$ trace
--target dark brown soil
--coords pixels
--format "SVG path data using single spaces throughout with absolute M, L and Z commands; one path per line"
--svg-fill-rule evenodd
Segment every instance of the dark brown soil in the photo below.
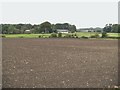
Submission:
M 117 40 L 97 40 L 65 39 L 9 39 L 5 38 L 7 39 L 3 39 L 3 49 L 2 53 L 3 57 L 2 62 L 3 68 L 3 88 L 56 88 L 99 88 L 110 87 L 116 85 L 117 85 L 118 75 L 118 45 Z

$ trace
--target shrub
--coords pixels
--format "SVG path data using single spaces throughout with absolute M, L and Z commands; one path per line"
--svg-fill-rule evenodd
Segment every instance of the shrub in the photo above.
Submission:
M 76 32 L 74 36 L 78 36 L 76 34 Z
M 88 39 L 88 37 L 84 36 L 83 36 L 80 38 Z
M 74 35 L 72 33 L 71 37 L 74 38 Z
M 5 38 L 7 36 L 3 35 L 2 34 L 2 38 Z
M 53 33 L 49 36 L 52 37 L 57 37 L 57 34 L 55 33 Z
M 99 34 L 94 34 L 96 35 L 92 35 L 91 38 L 99 38 Z
M 78 38 L 77 34 L 74 34 L 74 38 Z
M 62 37 L 62 33 L 58 33 L 58 37 Z
M 78 38 L 78 36 L 75 37 Z
M 39 35 L 38 37 L 41 38 L 43 36 Z
M 106 38 L 108 36 L 106 32 L 103 32 L 101 37 L 104 38 Z

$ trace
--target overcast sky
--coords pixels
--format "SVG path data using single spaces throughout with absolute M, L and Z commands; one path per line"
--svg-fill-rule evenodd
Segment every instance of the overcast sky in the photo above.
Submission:
M 3 3 L 2 4 L 2 20 L 0 23 L 11 23 L 9 24 L 18 23 L 24 23 L 39 24 L 45 21 L 48 21 L 52 23 L 68 23 L 73 24 L 77 26 L 77 28 L 90 27 L 103 27 L 108 23 L 117 23 L 118 21 L 118 3 L 116 2 L 5 2 Z

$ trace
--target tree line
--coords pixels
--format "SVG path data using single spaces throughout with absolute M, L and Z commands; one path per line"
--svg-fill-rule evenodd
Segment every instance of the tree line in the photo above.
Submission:
M 57 29 L 65 29 L 69 30 L 69 32 L 73 33 L 77 31 L 76 28 L 76 26 L 74 25 L 72 25 L 68 23 L 62 23 L 64 24 L 59 23 L 55 24 L 51 24 L 51 23 L 47 21 L 45 22 L 44 22 L 40 24 L 33 24 L 35 25 L 29 24 L 0 24 L 1 29 L 0 29 L 3 35 L 4 34 L 24 34 L 26 30 L 30 30 L 30 32 L 35 34 L 44 33 L 54 33 L 52 32 L 57 33 Z M 109 33 L 109 32 L 116 33 L 120 33 L 120 24 L 106 24 L 104 28 L 103 27 L 103 31 Z
M 33 24 L 1 24 L 2 30 L 2 34 L 24 34 L 26 30 L 30 30 L 32 34 L 33 33 L 37 34 L 40 33 L 54 33 L 52 32 L 57 33 L 57 29 L 66 29 L 70 31 L 71 32 L 75 32 L 76 30 L 76 26 L 74 25 L 72 25 L 68 23 L 62 23 L 64 24 L 59 23 L 55 24 L 51 24 L 51 23 L 47 21 L 45 22 L 44 22 L 40 24 L 36 25 L 38 24 L 31 25 Z
M 120 33 L 120 24 L 106 24 L 104 28 L 103 27 L 103 31 L 108 33 L 112 32 L 113 33 Z

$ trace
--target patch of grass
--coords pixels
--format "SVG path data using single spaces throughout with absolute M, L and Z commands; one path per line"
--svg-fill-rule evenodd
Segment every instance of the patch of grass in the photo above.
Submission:
M 78 32 L 75 34 L 79 37 L 84 37 L 82 36 L 86 37 L 90 37 L 96 34 L 100 34 L 99 33 L 93 32 Z
M 4 35 L 8 38 L 21 38 L 19 37 L 28 38 L 38 38 L 39 36 L 44 37 L 49 37 L 51 35 L 49 34 L 6 34 Z
M 90 38 L 99 38 L 100 37 L 99 34 L 95 33 L 97 34 L 90 36 Z
M 0 37 L 5 38 L 7 36 L 3 35 L 0 35 Z
M 83 36 L 88 37 L 95 36 L 97 34 L 100 36 L 102 36 L 102 33 L 96 32 L 78 32 L 76 33 L 78 37 L 82 37 Z M 110 37 L 114 37 L 112 38 L 116 37 L 120 37 L 120 33 L 107 33 L 108 37 L 107 35 L 108 39 Z
M 108 37 L 120 37 L 120 33 L 107 33 L 108 35 Z

